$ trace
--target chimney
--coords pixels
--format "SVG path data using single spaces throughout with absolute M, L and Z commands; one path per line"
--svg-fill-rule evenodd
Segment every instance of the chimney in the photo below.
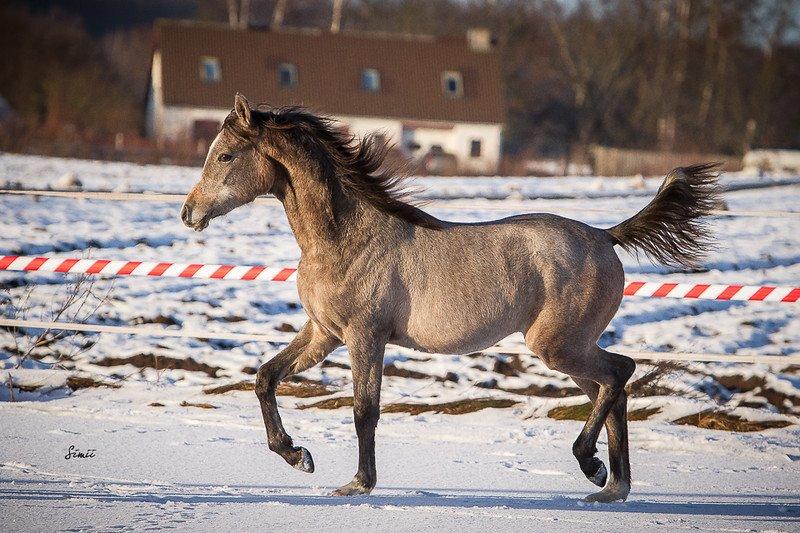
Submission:
M 496 40 L 488 28 L 471 28 L 467 30 L 466 34 L 469 47 L 474 51 L 479 52 L 487 52 L 491 51 L 496 43 Z

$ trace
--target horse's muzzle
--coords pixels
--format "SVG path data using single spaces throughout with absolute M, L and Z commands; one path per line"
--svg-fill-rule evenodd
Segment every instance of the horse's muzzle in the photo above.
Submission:
M 193 208 L 193 204 L 187 201 L 183 206 L 180 213 L 181 219 L 186 226 L 196 230 L 197 231 L 201 231 L 207 227 L 210 217 L 208 212 L 196 219 L 192 216 L 196 214 Z

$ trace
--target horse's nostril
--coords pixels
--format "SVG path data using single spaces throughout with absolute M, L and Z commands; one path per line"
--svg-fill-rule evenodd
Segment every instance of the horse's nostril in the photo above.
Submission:
M 188 204 L 184 204 L 181 210 L 181 215 L 180 215 L 183 222 L 187 224 L 190 222 L 191 212 L 191 207 L 188 206 Z

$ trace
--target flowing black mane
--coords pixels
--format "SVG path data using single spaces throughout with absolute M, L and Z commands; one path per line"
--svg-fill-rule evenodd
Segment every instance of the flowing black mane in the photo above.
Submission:
M 251 123 L 249 127 L 241 122 L 234 111 L 225 120 L 223 126 L 241 138 L 256 142 L 266 130 L 277 130 L 299 135 L 298 142 L 312 142 L 326 160 L 321 168 L 326 169 L 324 180 L 337 180 L 344 192 L 356 198 L 362 199 L 381 211 L 416 225 L 433 229 L 441 229 L 441 223 L 411 203 L 405 178 L 396 168 L 384 166 L 388 148 L 387 144 L 370 135 L 360 140 L 336 127 L 336 121 L 330 118 L 317 116 L 300 107 L 285 107 L 266 111 L 257 109 L 251 110 Z

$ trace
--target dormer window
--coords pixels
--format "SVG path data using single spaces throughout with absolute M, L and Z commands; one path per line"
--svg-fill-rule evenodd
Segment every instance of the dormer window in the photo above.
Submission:
M 443 93 L 446 97 L 453 98 L 459 98 L 463 97 L 463 83 L 461 73 L 454 71 L 447 71 L 442 74 L 442 81 Z
M 201 80 L 207 83 L 215 83 L 219 81 L 221 77 L 221 73 L 219 60 L 217 57 L 205 56 L 200 58 L 200 72 L 199 72 Z
M 279 64 L 278 75 L 279 83 L 281 87 L 290 88 L 296 86 L 298 75 L 296 65 L 288 63 Z
M 380 75 L 377 69 L 370 68 L 362 70 L 362 90 L 369 92 L 378 92 L 380 89 Z

